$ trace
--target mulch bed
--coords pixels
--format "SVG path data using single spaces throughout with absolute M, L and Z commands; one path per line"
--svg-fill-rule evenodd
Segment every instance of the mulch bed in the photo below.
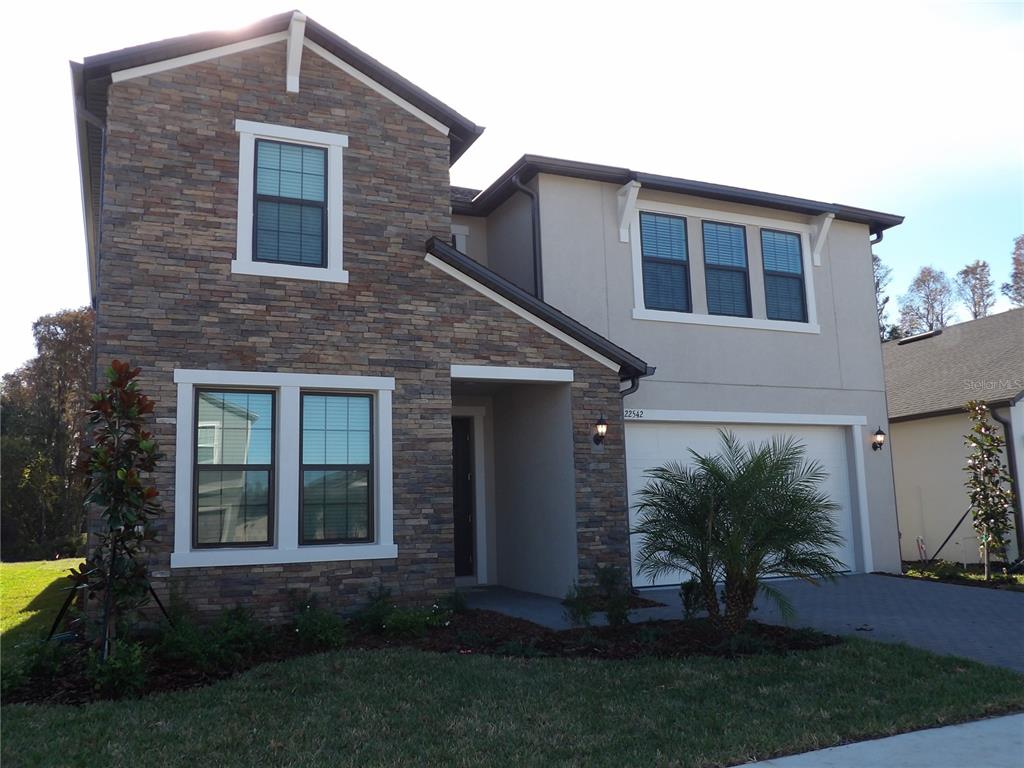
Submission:
M 936 575 L 914 575 L 878 572 L 880 575 L 922 581 L 951 584 L 997 590 L 1020 592 L 1024 592 L 1024 585 L 1012 580 L 1006 580 L 997 575 L 988 581 L 956 576 L 941 577 Z
M 750 622 L 742 635 L 726 642 L 705 619 L 648 622 L 617 627 L 584 627 L 557 631 L 517 618 L 486 610 L 469 610 L 453 615 L 447 626 L 432 628 L 418 637 L 397 637 L 359 632 L 350 637 L 345 647 L 363 649 L 410 648 L 436 653 L 483 654 L 517 657 L 552 657 L 624 660 L 649 657 L 676 658 L 705 655 L 733 658 L 758 654 L 809 651 L 838 644 L 841 638 L 810 631 Z M 82 663 L 71 661 L 53 678 L 31 680 L 4 695 L 4 703 L 79 704 L 97 700 L 98 696 L 80 670 Z M 146 694 L 194 688 L 233 676 L 244 669 L 222 674 L 205 674 L 192 669 L 169 667 L 152 658 L 147 680 Z M 265 650 L 246 660 L 244 668 L 303 655 L 287 627 L 267 629 L 272 635 Z

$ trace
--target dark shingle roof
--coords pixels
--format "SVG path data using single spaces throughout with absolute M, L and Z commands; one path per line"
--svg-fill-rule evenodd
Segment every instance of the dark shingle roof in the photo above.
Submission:
M 889 420 L 906 419 L 961 410 L 967 401 L 974 399 L 987 400 L 990 404 L 1009 403 L 1024 393 L 1024 309 L 1017 309 L 948 327 L 941 334 L 906 343 L 886 342 L 883 346 Z
M 480 192 L 480 190 L 470 188 L 455 186 L 451 186 L 450 191 L 451 200 L 454 205 L 470 203 Z

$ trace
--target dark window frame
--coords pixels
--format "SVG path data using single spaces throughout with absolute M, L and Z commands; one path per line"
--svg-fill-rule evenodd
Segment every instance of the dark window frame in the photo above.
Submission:
M 376 396 L 364 391 L 342 391 L 336 390 L 302 389 L 300 393 L 299 413 L 298 498 L 298 538 L 300 547 L 343 544 L 374 543 L 376 533 L 375 518 L 376 514 L 375 493 L 377 485 L 375 453 L 375 433 L 376 423 L 375 416 Z M 370 464 L 305 464 L 303 460 L 304 452 L 304 404 L 306 395 L 321 396 L 360 397 L 369 400 L 369 452 Z M 304 515 L 304 471 L 334 471 L 351 469 L 366 469 L 368 478 L 368 506 L 367 536 L 359 538 L 340 538 L 307 540 L 305 536 Z
M 329 205 L 328 194 L 328 182 L 329 148 L 316 145 L 270 139 L 258 138 L 254 142 L 253 159 L 253 213 L 251 258 L 253 262 L 257 262 L 315 269 L 328 269 L 327 242 Z M 282 204 L 287 204 L 320 208 L 322 212 L 321 221 L 321 264 L 305 264 L 287 261 L 259 258 L 258 235 L 258 205 L 261 201 Z M 316 201 L 262 194 L 258 193 L 259 179 L 259 146 L 262 143 L 284 146 L 311 147 L 322 150 L 324 159 L 324 192 L 322 201 Z
M 192 549 L 274 548 L 276 528 L 276 482 L 278 425 L 277 420 L 277 390 L 204 386 L 195 388 L 194 393 L 192 434 L 193 441 L 192 452 Z M 203 392 L 214 393 L 222 393 L 271 394 L 271 439 L 270 464 L 199 464 L 198 455 L 199 404 Z M 198 539 L 198 478 L 201 469 L 227 471 L 268 471 L 268 501 L 267 540 L 262 542 L 201 543 Z
M 702 250 L 705 278 L 705 292 L 708 303 L 708 314 L 723 317 L 753 318 L 753 312 L 750 283 L 750 259 L 746 225 L 708 219 L 701 219 Z M 744 280 L 747 308 L 747 314 L 738 314 L 712 311 L 707 276 L 709 269 L 714 270 L 738 272 L 744 275 Z M 706 224 L 713 224 L 717 226 L 725 226 L 740 229 L 743 234 L 744 254 L 747 267 L 737 267 L 730 265 L 708 264 L 706 250 Z
M 692 277 L 689 241 L 688 221 L 686 216 L 662 213 L 657 211 L 639 210 L 638 215 L 638 227 L 640 243 L 641 265 L 641 283 L 644 308 L 655 311 L 662 311 L 689 314 L 693 314 L 692 285 Z M 677 267 L 682 267 L 686 276 L 686 289 L 685 296 L 687 309 L 669 308 L 649 305 L 647 301 L 646 284 L 643 267 L 646 262 Z M 683 225 L 683 235 L 686 253 L 685 261 L 661 257 L 649 257 L 644 255 L 643 238 L 643 217 L 644 215 L 661 216 L 682 220 Z
M 807 290 L 804 257 L 803 239 L 800 234 L 779 229 L 767 228 L 760 228 L 760 240 L 762 252 L 762 272 L 765 278 L 772 276 L 784 277 L 790 279 L 799 278 L 801 287 L 802 315 L 802 320 L 794 320 L 787 318 L 771 318 L 767 290 L 767 280 L 764 280 L 766 319 L 778 322 L 795 322 L 808 323 L 808 309 Z M 800 270 L 798 274 L 767 269 L 764 264 L 764 232 L 780 234 L 796 237 L 800 255 Z

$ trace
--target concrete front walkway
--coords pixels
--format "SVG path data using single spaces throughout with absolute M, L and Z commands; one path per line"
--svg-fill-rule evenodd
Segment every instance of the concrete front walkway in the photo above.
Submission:
M 928 582 L 878 575 L 861 574 L 841 577 L 832 583 L 812 584 L 800 581 L 777 581 L 774 585 L 788 597 L 797 612 L 790 625 L 810 627 L 833 634 L 857 636 L 887 642 L 899 642 L 946 655 L 955 655 L 1024 672 L 1024 656 L 1019 639 L 1024 622 L 1024 593 Z M 473 588 L 466 592 L 469 605 L 514 615 L 558 630 L 569 626 L 559 599 L 495 588 Z M 641 589 L 641 595 L 665 603 L 664 607 L 635 610 L 630 613 L 633 622 L 681 617 L 680 596 L 675 588 Z M 786 624 L 775 607 L 761 597 L 752 618 L 767 623 Z M 603 616 L 597 615 L 594 624 L 603 623 Z
M 1019 714 L 962 724 L 913 732 L 871 741 L 867 741 L 791 756 L 745 764 L 745 768 L 1002 768 L 1021 765 L 1024 760 L 1024 715 Z

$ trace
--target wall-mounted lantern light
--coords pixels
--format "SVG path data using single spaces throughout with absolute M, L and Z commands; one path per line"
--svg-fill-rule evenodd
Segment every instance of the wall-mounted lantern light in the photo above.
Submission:
M 603 415 L 601 415 L 595 425 L 593 436 L 593 441 L 595 445 L 600 445 L 603 443 L 607 433 L 608 425 Z
M 872 445 L 872 449 L 875 451 L 881 450 L 884 446 L 886 441 L 886 433 L 880 428 L 873 434 Z

